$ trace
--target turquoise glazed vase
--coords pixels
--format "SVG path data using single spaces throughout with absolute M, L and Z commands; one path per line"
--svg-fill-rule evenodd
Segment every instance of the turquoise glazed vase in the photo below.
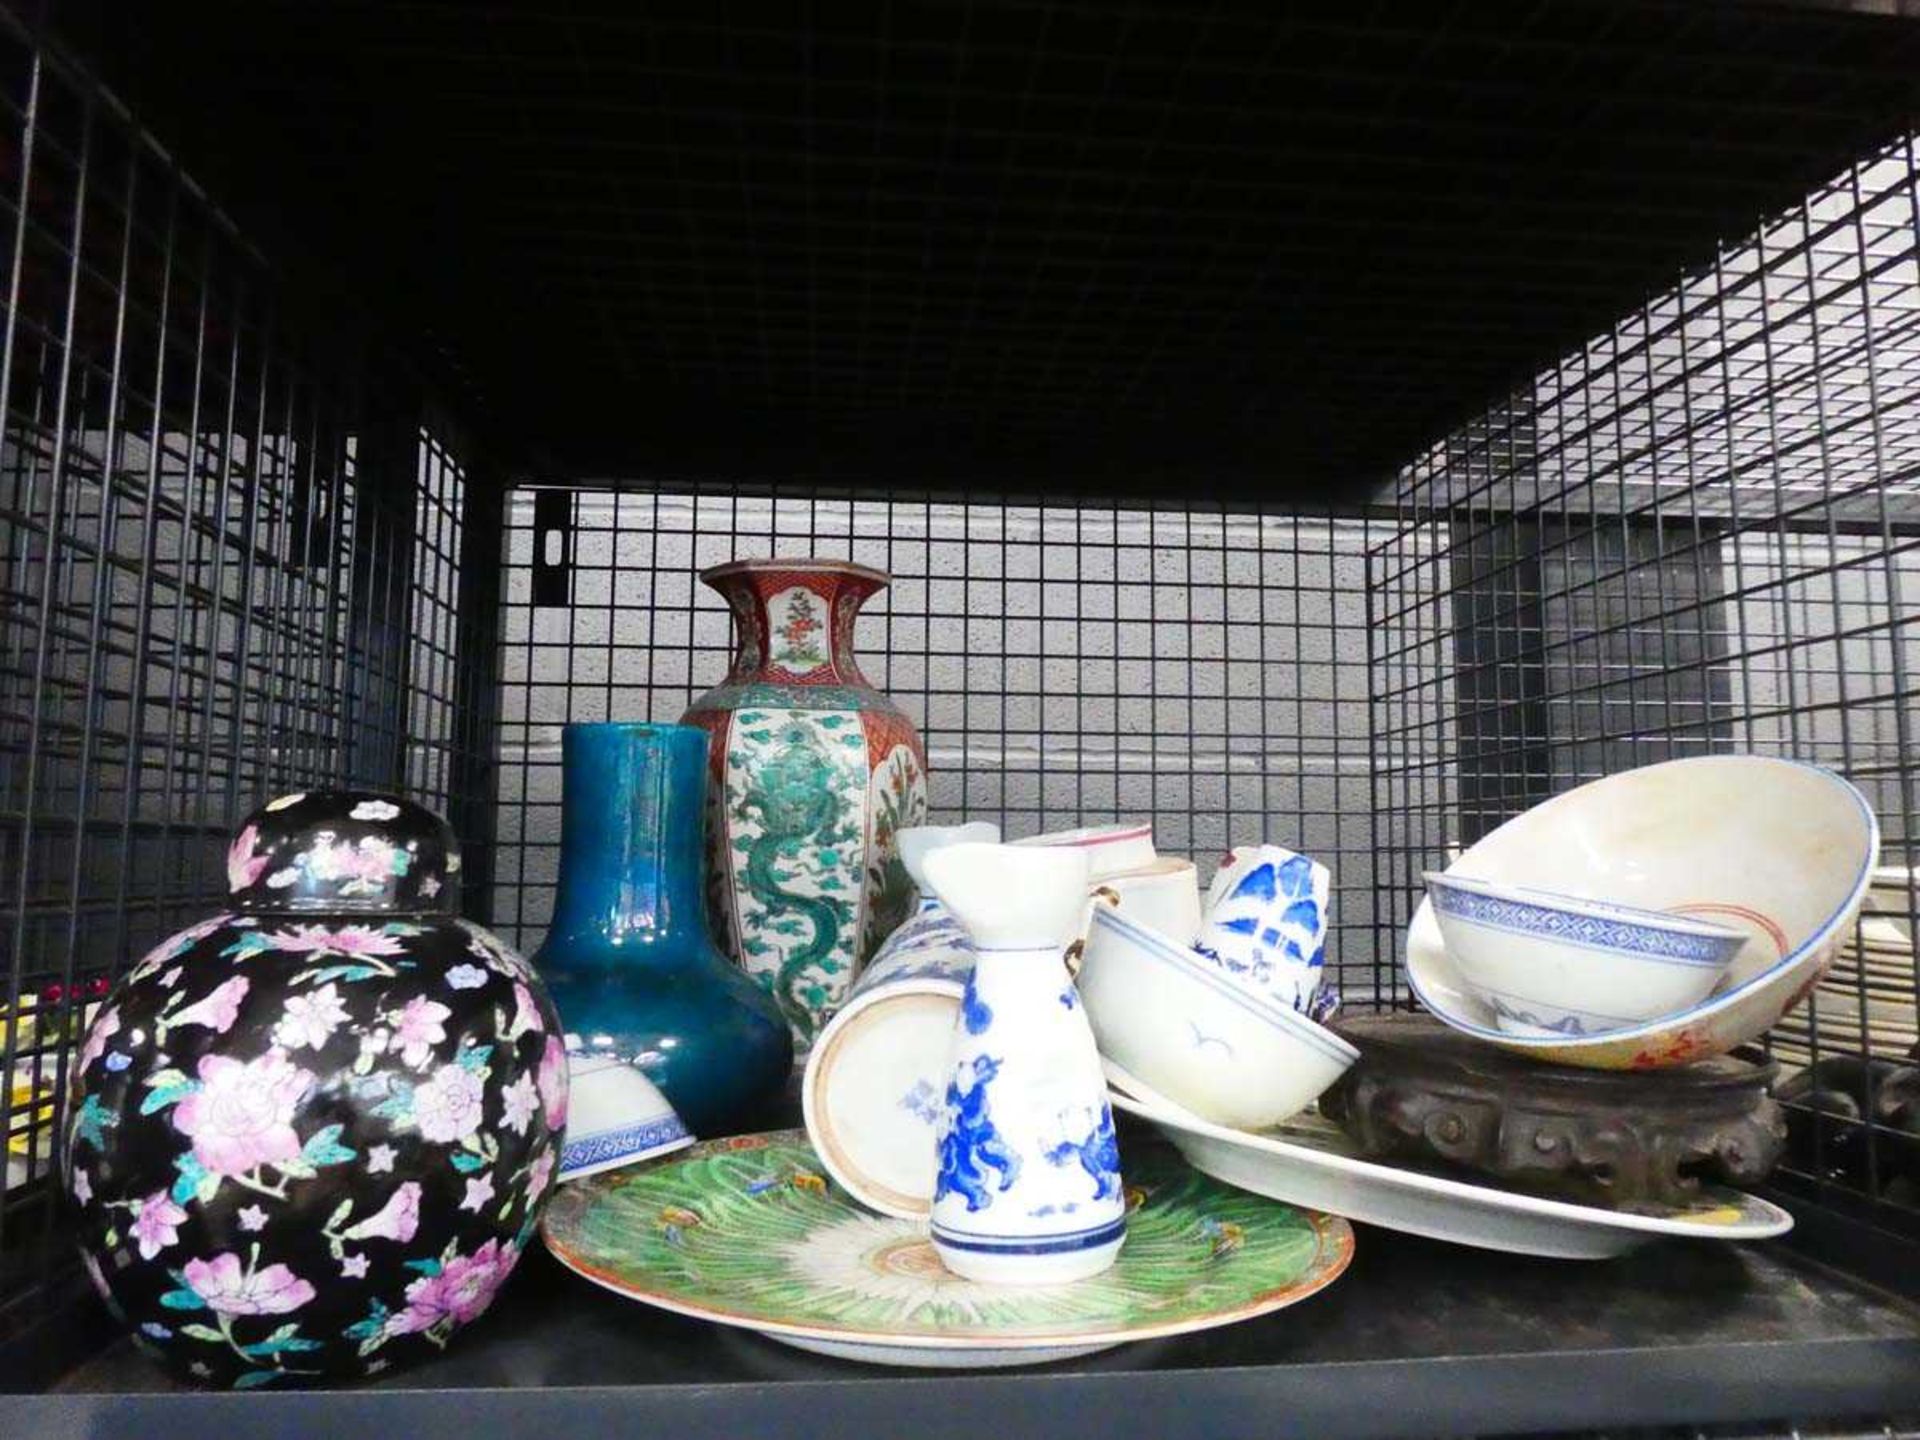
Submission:
M 533 958 L 559 1010 L 571 1055 L 617 1056 L 644 1071 L 697 1136 L 725 1135 L 751 1123 L 788 1080 L 793 1056 L 788 1029 L 771 999 L 716 948 L 709 927 L 704 883 L 707 741 L 705 732 L 685 725 L 572 724 L 565 728 L 562 852 L 556 905 L 548 935 Z
M 856 618 L 863 603 L 890 582 L 883 572 L 848 562 L 814 559 L 737 560 L 704 571 L 701 578 L 728 600 L 737 650 L 722 683 L 695 701 L 682 720 L 705 730 L 710 737 L 710 876 L 722 943 L 777 1001 L 803 1051 L 846 997 L 858 970 L 912 909 L 915 888 L 899 857 L 897 831 L 924 823 L 927 811 L 926 756 L 909 717 L 867 681 L 853 653 Z

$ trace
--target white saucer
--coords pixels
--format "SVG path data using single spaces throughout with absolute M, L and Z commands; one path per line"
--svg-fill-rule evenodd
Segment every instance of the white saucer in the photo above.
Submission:
M 1623 1212 L 1538 1197 L 1404 1169 L 1362 1158 L 1337 1126 L 1308 1113 L 1260 1134 L 1238 1131 L 1206 1121 L 1156 1093 L 1109 1061 L 1105 1063 L 1114 1106 L 1159 1126 L 1195 1168 L 1215 1178 L 1268 1197 L 1431 1238 L 1498 1251 L 1568 1259 L 1608 1259 L 1662 1237 L 1744 1242 L 1777 1236 L 1793 1228 L 1792 1214 L 1758 1197 L 1718 1187 L 1704 1192 L 1700 1206 L 1658 1215 Z

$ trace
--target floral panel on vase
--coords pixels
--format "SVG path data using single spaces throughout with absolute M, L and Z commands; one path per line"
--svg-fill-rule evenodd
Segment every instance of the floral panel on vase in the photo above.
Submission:
M 246 1388 L 364 1375 L 437 1352 L 457 1328 L 484 1312 L 520 1257 L 551 1192 L 568 1094 L 558 1018 L 535 972 L 487 932 L 458 918 L 459 852 L 445 823 L 418 805 L 366 792 L 324 792 L 278 798 L 248 820 L 228 853 L 229 909 L 160 943 L 128 973 L 93 1023 L 76 1063 L 77 1088 L 64 1139 L 63 1168 L 88 1274 L 142 1348 L 187 1380 Z
M 854 626 L 861 605 L 887 583 L 887 576 L 863 566 L 824 560 L 732 561 L 701 576 L 727 599 L 735 619 L 737 652 L 723 683 L 694 702 L 684 718 L 710 734 L 710 874 L 716 920 L 724 946 L 774 996 L 803 1051 L 846 995 L 861 964 L 912 909 L 913 885 L 899 859 L 897 832 L 924 820 L 927 806 L 926 754 L 905 713 L 866 680 L 853 653 Z

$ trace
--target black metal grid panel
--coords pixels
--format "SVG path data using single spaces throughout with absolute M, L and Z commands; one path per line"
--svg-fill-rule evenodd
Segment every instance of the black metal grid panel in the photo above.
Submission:
M 774 554 L 848 557 L 889 571 L 894 583 L 866 608 L 856 641 L 868 674 L 912 715 L 929 749 L 933 820 L 995 819 L 1009 838 L 1108 820 L 1151 818 L 1162 853 L 1193 856 L 1206 876 L 1228 844 L 1270 839 L 1316 854 L 1335 871 L 1337 893 L 1329 965 L 1347 992 L 1361 998 L 1381 982 L 1372 931 L 1373 844 L 1364 627 L 1366 546 L 1386 532 L 1365 519 L 1228 512 L 833 498 L 816 491 L 723 494 L 527 488 L 513 491 L 505 540 L 498 870 L 494 916 L 506 937 L 530 949 L 545 933 L 558 861 L 561 727 L 572 720 L 677 720 L 695 695 L 721 679 L 731 652 L 729 612 L 695 572 L 731 557 Z M 536 554 L 570 554 L 558 592 L 544 595 Z
M 1920 27 L 1867 6 L 1662 0 L 1476 0 L 1470 4 L 1081 3 L 1077 0 L 909 0 L 786 7 L 507 0 L 172 0 L 166 5 L 65 0 L 71 23 L 92 35 L 188 153 L 225 167 L 233 193 L 305 241 L 357 259 L 390 308 L 420 317 L 469 369 L 497 412 L 573 474 L 653 470 L 716 483 L 805 464 L 815 473 L 892 485 L 902 456 L 960 482 L 1019 473 L 1030 497 L 1083 487 L 1297 497 L 1386 476 L 1454 419 L 1712 245 L 1893 134 L 1916 102 Z
M 1689 275 L 1404 470 L 1398 491 L 1400 530 L 1374 551 L 1375 739 L 1381 751 L 1382 944 L 1396 937 L 1418 896 L 1420 870 L 1546 795 L 1620 768 L 1693 753 L 1748 751 L 1813 760 L 1847 773 L 1878 809 L 1886 866 L 1920 864 L 1920 221 L 1920 171 L 1911 139 L 1871 157 Z M 1915 896 L 1908 890 L 1861 934 L 1891 947 L 1875 958 L 1845 955 L 1830 980 L 1770 1037 L 1789 1070 L 1839 1054 L 1902 1061 L 1916 1038 L 1915 957 L 1885 925 L 1913 927 Z M 1920 1221 L 1920 1194 L 1904 1120 L 1863 1129 L 1807 1110 L 1797 1114 L 1791 1175 L 1831 1201 L 1865 1198 Z
M 445 811 L 458 782 L 459 752 L 460 565 L 467 484 L 464 467 L 441 440 L 423 427 L 418 436 L 419 447 L 414 520 L 414 583 L 412 587 L 408 685 L 406 786 L 413 797 Z
M 453 628 L 461 482 L 459 466 L 412 425 L 370 420 L 358 364 L 296 320 L 262 261 L 112 98 L 60 57 L 9 25 L 0 27 L 0 397 L 0 1079 L 0 1131 L 9 1141 L 0 1193 L 0 1335 L 32 1318 L 70 1254 L 59 1238 L 50 1162 L 79 1028 L 111 978 L 151 943 L 214 908 L 224 891 L 223 849 L 239 815 L 272 792 L 353 777 L 451 799 Z M 422 742 L 409 747 L 409 708 Z

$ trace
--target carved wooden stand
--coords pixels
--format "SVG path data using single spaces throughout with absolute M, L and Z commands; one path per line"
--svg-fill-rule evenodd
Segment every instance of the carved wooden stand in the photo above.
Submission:
M 1684 1204 L 1696 1197 L 1703 1180 L 1748 1186 L 1766 1177 L 1780 1156 L 1786 1135 L 1780 1108 L 1766 1093 L 1777 1067 L 1724 1058 L 1660 1072 L 1615 1072 L 1542 1065 L 1477 1042 L 1425 1015 L 1393 1014 L 1346 1019 L 1333 1028 L 1361 1050 L 1363 1058 L 1321 1099 L 1320 1106 L 1371 1156 L 1395 1155 L 1464 1167 L 1517 1187 L 1624 1209 Z

